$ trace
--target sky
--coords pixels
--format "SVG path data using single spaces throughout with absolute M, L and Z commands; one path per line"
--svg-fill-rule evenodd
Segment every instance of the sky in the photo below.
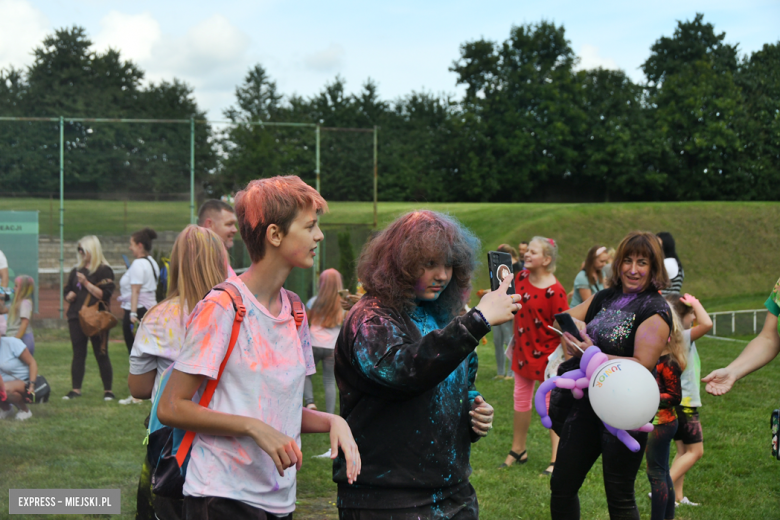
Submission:
M 328 2 L 261 0 L 247 1 L 151 0 L 0 0 L 0 67 L 25 67 L 32 63 L 31 50 L 56 29 L 77 25 L 84 27 L 98 51 L 113 47 L 146 71 L 146 81 L 181 79 L 193 87 L 198 104 L 213 119 L 221 119 L 223 110 L 235 103 L 235 88 L 256 63 L 264 66 L 283 94 L 314 95 L 338 75 L 345 79 L 348 92 L 357 92 L 369 77 L 378 83 L 380 98 L 392 100 L 416 91 L 461 95 L 464 89 L 456 84 L 456 75 L 447 69 L 458 59 L 461 44 L 483 38 L 497 42 L 505 41 L 512 26 L 549 21 L 564 26 L 572 47 L 580 59 L 579 68 L 600 67 L 624 70 L 635 82 L 645 81 L 639 66 L 648 58 L 651 45 L 662 36 L 672 36 L 678 20 L 691 20 L 701 11 L 718 32 L 726 32 L 726 43 L 736 44 L 743 55 L 760 49 L 765 44 L 780 41 L 780 0 L 658 0 L 654 2 L 558 0 L 536 1 L 399 0 L 380 2 L 333 0 Z

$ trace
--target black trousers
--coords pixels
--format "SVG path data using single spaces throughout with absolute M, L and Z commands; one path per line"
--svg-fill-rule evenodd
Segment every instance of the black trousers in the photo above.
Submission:
M 183 520 L 281 520 L 293 520 L 293 513 L 281 516 L 269 513 L 237 500 L 219 497 L 184 497 L 182 515 Z
M 397 509 L 339 509 L 339 520 L 479 520 L 479 507 L 477 497 L 473 486 L 469 484 L 456 493 L 445 499 L 429 505 L 417 507 Z
M 589 471 L 600 455 L 602 456 L 603 475 L 610 520 L 640 520 L 634 494 L 634 483 L 643 458 L 648 437 L 648 433 L 634 432 L 630 434 L 640 443 L 640 450 L 635 453 L 631 451 L 606 429 L 594 412 L 586 395 L 583 399 L 576 400 L 562 428 L 555 466 L 551 481 L 551 519 L 556 520 L 576 520 L 580 518 L 578 492 Z
M 72 381 L 72 388 L 77 389 L 81 389 L 84 377 L 87 352 L 87 343 L 91 341 L 95 357 L 97 361 L 104 390 L 111 390 L 113 374 L 108 352 L 108 331 L 90 338 L 85 335 L 78 320 L 69 320 L 68 323 L 73 352 L 73 357 L 71 369 Z
M 132 327 L 138 327 L 138 324 L 133 325 L 130 319 L 130 311 L 125 310 L 122 325 L 123 334 L 128 352 L 128 356 L 131 353 L 135 337 Z M 136 311 L 138 319 L 141 320 L 148 310 L 143 307 L 138 307 Z

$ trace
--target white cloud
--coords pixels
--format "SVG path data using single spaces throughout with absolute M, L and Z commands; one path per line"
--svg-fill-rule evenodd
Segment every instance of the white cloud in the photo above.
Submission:
M 612 58 L 606 58 L 601 56 L 597 47 L 587 44 L 583 44 L 579 52 L 580 61 L 578 68 L 582 70 L 601 68 L 616 70 L 620 68 Z
M 0 0 L 0 53 L 0 69 L 10 66 L 19 67 L 30 65 L 33 60 L 31 54 L 34 47 L 39 46 L 49 31 L 49 23 L 47 17 L 39 10 L 25 0 Z
M 135 61 L 146 74 L 146 80 L 156 82 L 178 78 L 194 87 L 201 108 L 214 110 L 222 107 L 213 103 L 218 99 L 224 103 L 224 94 L 231 93 L 234 86 L 238 84 L 249 65 L 248 51 L 251 41 L 249 37 L 222 15 L 213 15 L 190 27 L 184 35 L 178 36 L 163 33 L 157 20 L 148 12 L 136 15 L 112 11 L 101 20 L 101 31 L 94 40 L 99 51 L 112 47 L 118 49 L 123 57 Z
M 160 40 L 162 35 L 159 22 L 148 11 L 138 15 L 123 14 L 117 11 L 112 11 L 100 21 L 101 30 L 94 39 L 95 48 L 103 52 L 110 47 L 120 50 L 122 57 L 138 63 L 145 63 L 151 58 L 153 48 Z
M 309 68 L 319 72 L 331 72 L 335 71 L 341 66 L 343 57 L 345 52 L 342 46 L 332 42 L 327 48 L 321 51 L 308 55 L 304 58 L 304 62 Z

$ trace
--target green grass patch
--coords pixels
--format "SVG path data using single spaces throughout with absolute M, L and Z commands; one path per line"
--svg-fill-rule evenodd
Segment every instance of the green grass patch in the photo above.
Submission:
M 51 403 L 33 406 L 33 417 L 24 423 L 6 419 L 0 425 L 5 442 L 0 454 L 0 517 L 8 512 L 8 488 L 119 488 L 122 493 L 122 519 L 134 517 L 136 487 L 145 448 L 143 420 L 150 409 L 149 404 L 125 406 L 102 401 L 102 387 L 94 357 L 88 357 L 83 398 L 71 402 L 59 399 L 70 389 L 71 346 L 64 331 L 40 332 L 35 357 L 54 388 Z M 677 519 L 748 519 L 776 517 L 780 490 L 776 484 L 779 462 L 770 458 L 769 414 L 778 404 L 765 396 L 775 396 L 780 380 L 776 362 L 742 381 L 725 397 L 717 398 L 704 394 L 701 415 L 705 438 L 705 456 L 686 477 L 686 495 L 702 506 L 678 508 Z M 488 437 L 474 445 L 472 482 L 477 491 L 483 520 L 549 519 L 549 479 L 539 476 L 549 462 L 549 435 L 535 416 L 529 434 L 529 463 L 502 471 L 497 470 L 512 442 L 512 382 L 491 380 L 496 371 L 492 345 L 479 346 L 480 366 L 477 386 L 496 410 L 495 428 Z M 310 458 L 329 449 L 327 435 L 303 435 L 304 464 L 298 479 L 298 520 L 336 518 L 335 487 L 331 480 L 331 464 L 328 460 Z M 607 519 L 607 514 L 599 461 L 581 489 L 582 519 Z M 697 342 L 705 373 L 730 362 L 744 347 L 744 343 L 704 339 Z M 114 390 L 119 398 L 126 396 L 127 353 L 122 343 L 109 344 L 114 370 Z M 637 477 L 636 490 L 642 518 L 649 518 L 650 504 L 646 497 L 650 488 L 642 466 Z M 315 397 L 318 404 L 325 403 L 320 375 L 315 376 Z
M 618 203 L 584 204 L 410 203 L 382 202 L 378 205 L 378 223 L 381 228 L 398 216 L 413 209 L 426 208 L 449 213 L 458 218 L 483 241 L 483 254 L 503 242 L 516 246 L 518 242 L 539 235 L 555 238 L 559 242 L 560 256 L 556 274 L 565 288 L 570 289 L 588 249 L 596 243 L 614 246 L 631 230 L 670 231 L 675 237 L 686 275 L 683 289 L 702 299 L 711 311 L 761 307 L 780 273 L 773 245 L 780 234 L 780 204 L 769 202 Z M 127 202 L 127 216 L 125 225 L 125 203 L 121 201 L 93 201 L 65 200 L 65 239 L 76 239 L 87 234 L 121 235 L 150 225 L 159 231 L 182 229 L 189 221 L 189 202 Z M 0 199 L 0 210 L 39 210 L 41 234 L 58 233 L 58 202 L 45 199 Z M 373 204 L 367 203 L 331 202 L 330 213 L 323 216 L 323 223 L 368 224 L 373 223 Z M 482 268 L 474 284 L 479 287 L 488 287 L 487 277 Z

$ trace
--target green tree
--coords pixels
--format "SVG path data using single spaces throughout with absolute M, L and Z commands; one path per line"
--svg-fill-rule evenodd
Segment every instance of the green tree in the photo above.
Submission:
M 747 122 L 742 91 L 735 83 L 736 61 L 736 47 L 724 44 L 725 33 L 716 34 L 712 25 L 704 22 L 700 13 L 693 21 L 679 22 L 673 38 L 662 37 L 653 45 L 651 55 L 642 67 L 652 87 L 648 100 L 653 109 L 652 116 L 660 141 L 656 162 L 662 172 L 667 174 L 667 197 L 678 200 L 713 199 L 750 199 L 756 197 L 754 178 L 746 161 L 743 138 Z

